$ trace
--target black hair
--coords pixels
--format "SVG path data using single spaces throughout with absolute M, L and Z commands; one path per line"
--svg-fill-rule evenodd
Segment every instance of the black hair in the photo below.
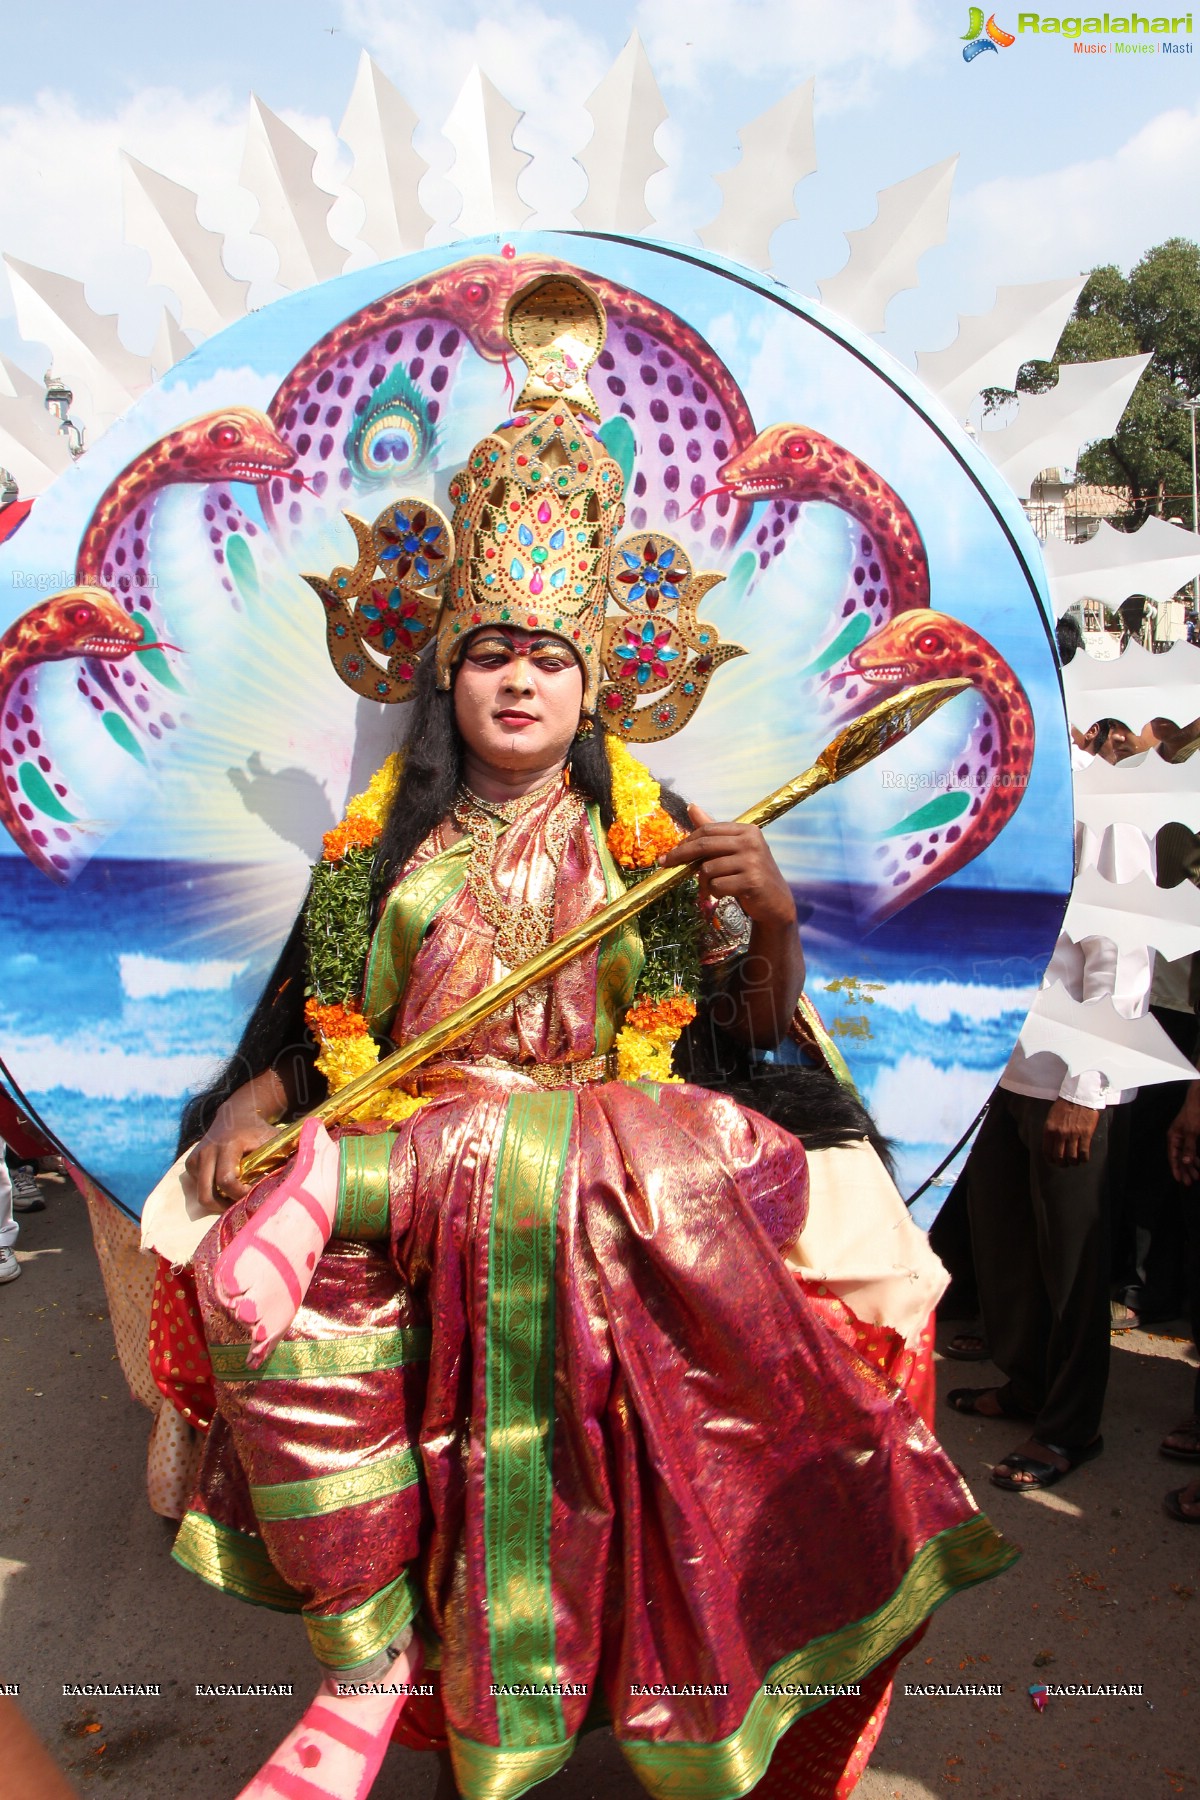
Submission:
M 1078 621 L 1070 614 L 1064 614 L 1056 623 L 1055 632 L 1059 664 L 1063 667 L 1067 666 L 1084 646 L 1084 636 Z

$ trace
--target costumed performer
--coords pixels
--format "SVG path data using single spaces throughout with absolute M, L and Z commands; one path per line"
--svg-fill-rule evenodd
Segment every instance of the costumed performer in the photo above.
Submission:
M 445 594 L 415 681 L 417 706 L 401 769 L 388 765 L 340 832 L 244 1046 L 259 1071 L 224 1101 L 189 1162 L 201 1192 L 236 1199 L 198 1248 L 195 1272 L 219 1397 L 195 1498 L 175 1550 L 186 1566 L 249 1599 L 301 1608 L 325 1680 L 317 1700 L 244 1795 L 365 1796 L 424 1663 L 436 1669 L 453 1770 L 438 1791 L 487 1800 L 519 1795 L 561 1769 L 584 1725 L 607 1721 L 646 1792 L 719 1800 L 759 1784 L 785 1732 L 799 1793 L 835 1794 L 861 1727 L 822 1686 L 881 1683 L 937 1604 L 1012 1560 L 905 1394 L 822 1311 L 779 1253 L 802 1233 L 810 1190 L 805 1148 L 783 1125 L 671 1072 L 671 1051 L 702 992 L 718 1001 L 725 1038 L 764 1051 L 778 1044 L 802 988 L 803 964 L 791 892 L 758 830 L 693 814 L 685 837 L 648 773 L 597 719 L 602 655 L 648 644 L 659 681 L 674 638 L 703 691 L 716 632 L 697 633 L 682 550 L 645 534 L 612 549 L 623 520 L 621 471 L 596 434 L 585 370 L 603 343 L 603 313 L 583 284 L 552 277 L 515 297 L 510 330 L 531 371 L 514 416 L 483 440 L 452 485 L 453 533 L 430 507 L 396 508 L 392 537 Z M 529 990 L 373 1105 L 372 1117 L 331 1133 L 308 1120 L 293 1161 L 246 1193 L 238 1164 L 296 1102 L 282 1052 L 299 1037 L 300 940 L 308 939 L 309 1015 L 332 1086 L 375 1059 L 374 1037 L 408 1041 L 601 907 L 662 854 L 695 867 L 699 880 Z M 347 864 L 374 878 L 355 915 Z M 611 711 L 633 725 L 637 677 Z

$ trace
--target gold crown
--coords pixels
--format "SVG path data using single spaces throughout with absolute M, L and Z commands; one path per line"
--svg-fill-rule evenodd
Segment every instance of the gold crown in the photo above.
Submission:
M 717 666 L 745 652 L 695 616 L 700 599 L 722 576 L 694 572 L 682 547 L 662 534 L 641 533 L 616 543 L 624 520 L 622 469 L 595 431 L 598 409 L 585 377 L 603 347 L 607 323 L 600 300 L 582 281 L 565 273 L 541 277 L 514 295 L 506 311 L 505 332 L 529 368 L 514 414 L 480 441 L 448 490 L 454 506 L 453 525 L 428 501 L 408 498 L 392 503 L 372 526 L 347 514 L 360 550 L 355 569 L 336 568 L 330 577 L 305 576 L 326 607 L 328 648 L 340 678 L 363 696 L 391 702 L 410 698 L 419 654 L 434 634 L 438 685 L 448 689 L 455 660 L 471 631 L 502 623 L 561 635 L 577 653 L 585 674 L 583 711 L 600 713 L 607 728 L 632 741 L 648 741 L 678 732 L 695 711 Z
M 606 318 L 597 296 L 574 278 L 554 275 L 541 278 L 514 295 L 506 312 L 505 333 L 528 364 L 529 373 L 513 416 L 476 444 L 465 469 L 451 481 L 455 558 L 439 628 L 436 657 L 439 686 L 449 687 L 452 666 L 465 635 L 482 624 L 507 624 L 553 632 L 570 641 L 585 669 L 584 711 L 595 711 L 612 545 L 624 521 L 622 469 L 595 434 L 596 405 L 585 376 L 605 344 Z

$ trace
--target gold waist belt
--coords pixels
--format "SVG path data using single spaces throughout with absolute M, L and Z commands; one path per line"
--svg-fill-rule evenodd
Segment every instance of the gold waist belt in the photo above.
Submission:
M 615 1052 L 579 1061 L 543 1064 L 520 1063 L 485 1054 L 475 1060 L 474 1066 L 507 1071 L 531 1079 L 539 1088 L 550 1089 L 572 1088 L 615 1078 L 616 1066 Z M 438 1065 L 430 1065 L 431 1072 Z

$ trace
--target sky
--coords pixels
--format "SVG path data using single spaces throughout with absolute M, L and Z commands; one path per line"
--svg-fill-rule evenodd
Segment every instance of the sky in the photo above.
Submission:
M 40 0 L 36 7 L 0 1 L 0 250 L 85 281 L 92 306 L 115 315 L 129 348 L 149 351 L 166 293 L 149 287 L 146 253 L 121 241 L 120 148 L 200 192 L 202 221 L 224 231 L 230 272 L 256 278 L 252 304 L 271 298 L 272 250 L 252 234 L 256 203 L 237 183 L 248 96 L 255 91 L 321 152 L 316 178 L 336 193 L 351 160 L 335 134 L 365 48 L 423 119 L 416 143 L 433 166 L 422 193 L 434 213 L 451 217 L 455 201 L 442 176 L 452 154 L 439 129 L 474 61 L 525 116 L 516 141 L 535 155 L 521 182 L 539 221 L 583 190 L 583 174 L 568 159 L 591 135 L 584 102 L 634 27 L 641 33 L 670 114 L 655 140 L 666 167 L 650 185 L 661 234 L 689 243 L 721 204 L 713 176 L 737 160 L 737 131 L 799 84 L 815 77 L 817 170 L 796 189 L 797 217 L 774 236 L 775 272 L 805 293 L 843 266 L 846 233 L 872 220 L 877 190 L 957 154 L 947 240 L 923 258 L 918 287 L 893 299 L 881 341 L 904 361 L 953 339 L 958 315 L 987 311 L 999 285 L 1063 277 L 1107 261 L 1124 267 L 1171 234 L 1200 238 L 1200 55 L 1082 56 L 1059 36 L 1021 34 L 1013 47 L 963 63 L 967 5 L 906 0 L 615 0 L 589 7 L 576 0 L 460 0 L 453 13 L 426 0 L 138 0 Z M 5 280 L 0 275 L 0 349 L 37 375 L 46 351 L 20 341 Z M 331 215 L 331 230 L 355 257 L 358 202 L 346 195 Z M 997 10 L 998 24 L 1015 32 L 1016 12 Z

